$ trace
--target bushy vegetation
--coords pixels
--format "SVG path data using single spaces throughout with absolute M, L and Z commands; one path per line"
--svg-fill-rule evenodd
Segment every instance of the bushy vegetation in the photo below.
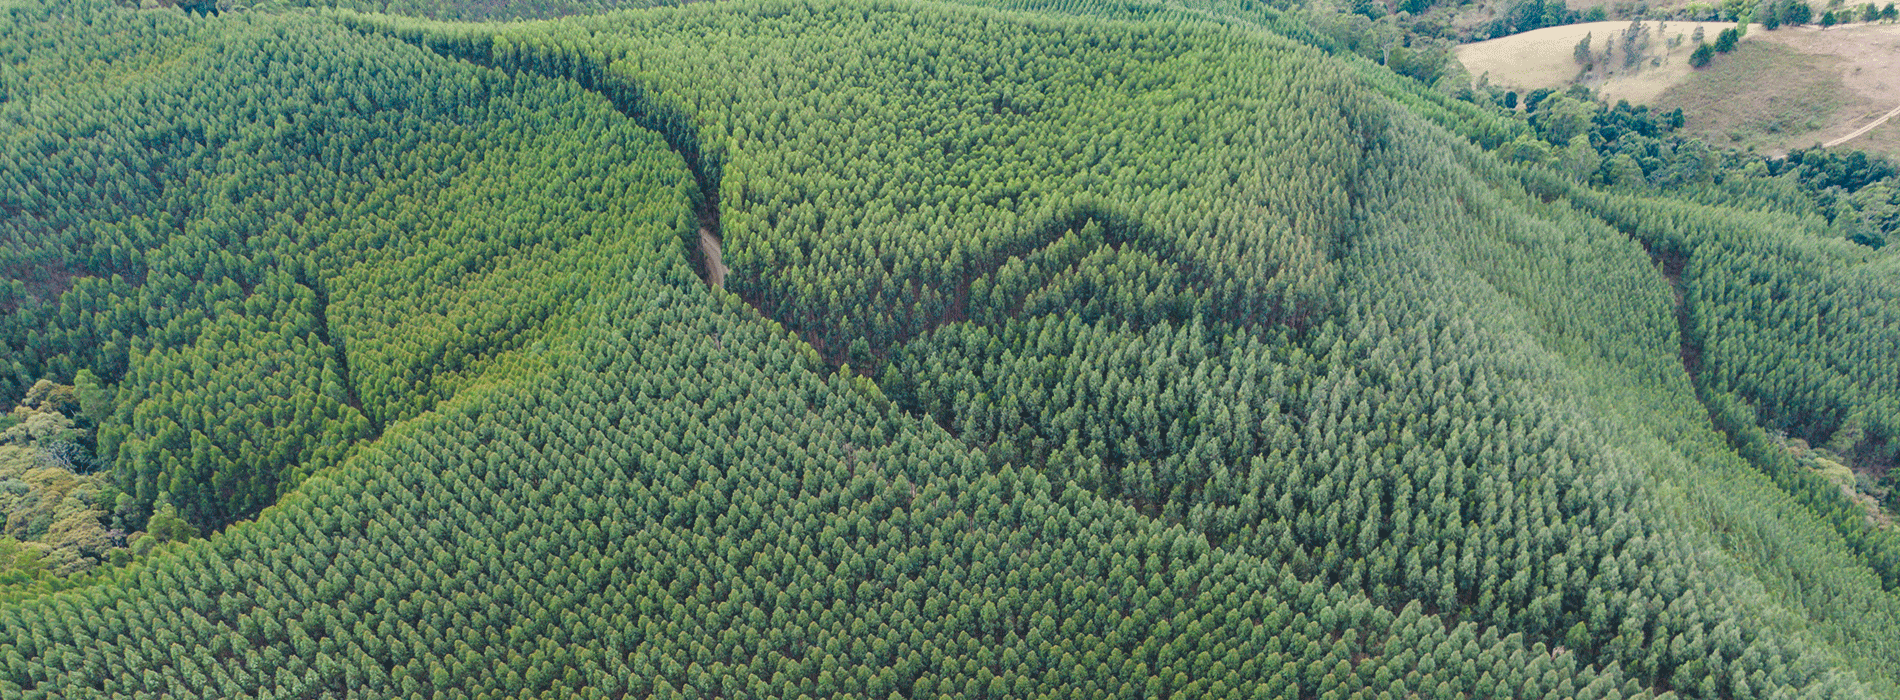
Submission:
M 1851 698 L 1891 696 L 1900 673 L 1900 564 L 1883 516 L 1856 492 L 1894 458 L 1894 258 L 1843 233 L 1879 216 L 1880 164 L 1809 154 L 1749 166 L 1673 136 L 1681 118 L 1573 94 L 1531 94 L 1525 116 L 1450 98 L 1285 13 L 1210 3 L 1021 5 L 1034 13 L 902 2 L 757 0 L 528 23 L 474 25 L 328 11 L 188 13 L 14 5 L 4 24 L 4 340 L 21 409 L 93 420 L 99 466 L 79 520 L 147 529 L 141 550 L 58 586 L 40 569 L 0 606 L 0 689 L 8 696 L 702 697 Z M 720 290 L 693 276 L 700 229 L 718 238 L 731 273 Z M 57 419 L 22 417 L 49 440 L 86 443 Z M 420 15 L 472 17 L 446 3 Z
M 8 426 L 0 433 L 0 514 L 4 514 L 5 533 L 0 546 L 0 584 L 13 585 L 44 580 L 46 576 L 67 577 L 90 570 L 125 544 L 126 533 L 107 531 L 116 494 L 108 474 L 96 471 L 87 419 L 75 388 L 44 381 L 35 384 L 0 424 Z

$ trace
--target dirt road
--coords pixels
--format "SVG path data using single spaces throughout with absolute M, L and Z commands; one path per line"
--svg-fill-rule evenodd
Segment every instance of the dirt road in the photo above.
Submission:
M 1878 119 L 1864 126 L 1849 134 L 1822 144 L 1823 148 L 1830 148 L 1840 145 L 1858 137 L 1880 126 L 1896 116 L 1900 116 L 1900 107 L 1896 107 L 1885 114 Z
M 720 241 L 706 228 L 701 228 L 698 233 L 700 250 L 706 266 L 706 279 L 711 286 L 722 288 L 729 269 L 723 263 Z

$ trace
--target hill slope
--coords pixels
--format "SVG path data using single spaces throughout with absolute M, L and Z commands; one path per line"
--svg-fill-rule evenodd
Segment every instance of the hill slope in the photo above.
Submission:
M 11 154 L 73 187 L 48 192 L 9 172 L 9 269 L 74 271 L 70 290 L 41 291 L 7 316 L 19 378 L 90 369 L 118 384 L 121 410 L 103 429 L 134 503 L 191 502 L 208 525 L 247 518 L 279 488 L 288 494 L 256 517 L 62 593 L 27 597 L 0 612 L 9 694 L 263 696 L 1183 696 L 1876 697 L 1894 693 L 1896 607 L 1887 542 L 1746 449 L 1757 425 L 1708 410 L 1738 396 L 1820 439 L 1859 414 L 1869 460 L 1890 453 L 1885 355 L 1770 360 L 1752 347 L 1802 348 L 1800 317 L 1762 317 L 1750 286 L 1721 286 L 1796 260 L 1778 295 L 1827 308 L 1855 349 L 1880 344 L 1890 278 L 1884 259 L 1779 232 L 1769 215 L 1602 194 L 1503 164 L 1449 131 L 1452 111 L 1259 27 L 1115 22 L 908 3 L 746 2 L 511 25 L 461 25 L 352 14 L 197 18 L 96 7 L 82 28 L 47 10 L 12 12 L 8 37 L 41 37 L 91 61 L 30 63 L 8 78 Z M 730 271 L 723 292 L 692 276 L 699 229 L 718 233 Z M 90 169 L 130 161 L 153 182 L 125 193 Z M 307 454 L 271 448 L 310 423 L 334 425 Z M 214 389 L 264 384 L 285 417 Z M 181 124 L 172 132 L 111 135 L 104 123 Z M 219 475 L 260 472 L 270 485 L 231 487 Z
M 1624 99 L 1664 110 L 1683 109 L 1688 132 L 1713 144 L 1781 153 L 1822 143 L 1892 156 L 1900 153 L 1891 144 L 1894 132 L 1884 125 L 1858 135 L 1854 133 L 1900 106 L 1900 66 L 1894 63 L 1900 27 L 1890 24 L 1856 24 L 1824 29 L 1814 26 L 1792 26 L 1770 31 L 1753 24 L 1732 53 L 1717 56 L 1708 68 L 1690 69 L 1686 59 L 1695 42 L 1669 43 L 1670 37 L 1687 37 L 1700 24 L 1708 42 L 1733 23 L 1646 22 L 1645 51 L 1630 52 L 1622 38 L 1630 23 L 1599 22 L 1542 29 L 1461 46 L 1457 55 L 1474 75 L 1488 75 L 1491 83 L 1528 91 L 1583 83 L 1612 101 Z M 1588 34 L 1592 40 L 1594 70 L 1587 72 L 1574 56 L 1576 44 Z M 1625 59 L 1632 55 L 1645 57 L 1633 64 Z

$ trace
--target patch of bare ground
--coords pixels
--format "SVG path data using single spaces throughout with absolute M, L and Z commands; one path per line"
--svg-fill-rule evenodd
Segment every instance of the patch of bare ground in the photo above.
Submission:
M 698 243 L 704 265 L 706 280 L 711 287 L 723 288 L 729 269 L 723 262 L 721 247 L 721 242 L 708 228 L 699 228 L 698 233 Z

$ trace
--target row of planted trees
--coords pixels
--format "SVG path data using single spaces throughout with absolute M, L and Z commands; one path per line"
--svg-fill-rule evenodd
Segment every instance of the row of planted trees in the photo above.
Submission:
M 31 132 L 37 148 L 191 166 L 146 196 L 177 204 L 139 254 L 72 285 L 106 292 L 33 299 L 7 342 L 48 348 L 24 373 L 84 364 L 119 384 L 123 482 L 222 500 L 265 487 L 244 469 L 277 469 L 278 505 L 214 538 L 174 546 L 82 589 L 0 607 L 0 681 L 15 695 L 378 696 L 1130 697 L 1872 697 L 1891 690 L 1895 602 L 1853 544 L 1727 450 L 1682 369 L 1673 294 L 1637 241 L 1582 209 L 1525 187 L 1526 174 L 1399 107 L 1414 98 L 1286 41 L 1210 27 L 1094 23 L 933 6 L 766 1 L 502 28 L 294 16 L 159 19 L 98 8 L 93 30 L 11 16 L 21 34 L 113 54 L 119 70 L 158 71 L 130 100 L 110 81 L 38 64 L 23 90 L 82 84 Z M 100 264 L 70 225 L 108 195 L 75 186 L 74 200 L 24 200 L 9 239 L 71 269 Z M 708 290 L 687 272 L 683 247 L 707 201 L 717 201 L 737 295 Z M 172 136 L 120 142 L 72 136 L 131 105 L 197 114 Z M 44 344 L 55 332 L 109 337 L 125 336 L 124 360 L 89 343 Z M 84 184 L 71 159 L 21 151 L 23 162 Z M 202 45 L 221 58 L 181 68 L 151 57 Z
M 26 62 L 27 53 L 42 42 L 131 75 L 155 76 L 120 91 L 84 81 L 38 110 L 11 109 L 4 116 L 27 136 L 10 142 L 8 217 L 0 227 L 18 290 L 0 327 L 9 351 L 9 379 L 21 389 L 46 376 L 67 381 L 84 369 L 118 390 L 117 410 L 98 426 L 99 455 L 137 505 L 134 527 L 159 503 L 171 502 L 199 527 L 216 528 L 256 513 L 390 423 L 414 416 L 480 378 L 498 356 L 528 346 L 580 297 L 559 275 L 608 252 L 673 243 L 629 234 L 654 221 L 684 228 L 693 187 L 664 143 L 596 101 L 562 111 L 549 107 L 577 95 L 573 87 L 464 69 L 458 79 L 422 79 L 426 53 L 370 42 L 334 27 L 255 14 L 214 18 L 94 9 L 97 21 L 145 41 L 111 40 L 49 17 L 13 16 L 5 49 L 26 64 L 20 90 L 51 90 L 77 78 L 60 65 Z M 202 46 L 217 56 L 165 65 L 165 56 Z M 565 124 L 566 133 L 503 126 Z M 584 178 L 601 185 L 583 193 L 572 184 Z
M 881 392 L 1001 462 L 1024 464 L 1315 580 L 1340 583 L 1395 608 L 1415 600 L 1567 648 L 1686 695 L 1739 696 L 1820 682 L 1797 662 L 1756 662 L 1781 652 L 1723 653 L 1687 641 L 1752 628 L 1739 617 L 1775 604 L 1727 585 L 1723 562 L 1698 559 L 1693 511 L 1656 503 L 1644 485 L 1706 470 L 1733 484 L 1705 497 L 1749 506 L 1718 527 L 1830 529 L 1724 448 L 1679 364 L 1669 290 L 1637 242 L 1594 219 L 1531 205 L 1514 171 L 1390 112 L 1280 45 L 1168 29 L 1092 35 L 1084 51 L 1058 28 L 995 26 L 955 46 L 884 40 L 923 25 L 955 37 L 964 14 L 879 13 L 822 4 L 789 3 L 576 21 L 594 35 L 528 27 L 490 39 L 470 29 L 389 21 L 365 22 L 449 54 L 554 76 L 597 74 L 574 63 L 589 54 L 613 66 L 602 82 L 627 81 L 698 116 L 700 143 L 720 157 L 729 287 L 812 342 L 826 358 L 877 378 Z M 1884 612 L 1827 621 L 1829 633 L 1873 642 L 1891 631 L 1893 602 L 1852 544 L 1827 535 L 1778 554 L 1727 542 L 1741 558 L 1773 557 L 1817 615 L 1860 596 Z M 1648 160 L 1663 144 L 1666 116 L 1619 108 L 1585 112 L 1574 136 Z M 1628 433 L 1584 419 L 1612 384 L 1655 395 L 1639 400 L 1678 431 Z M 1275 65 L 1291 82 L 1228 80 L 1195 72 L 1226 63 Z M 1171 92 L 1196 113 L 1090 110 Z M 805 23 L 850 27 L 862 19 L 878 31 L 838 30 L 837 47 L 790 30 Z M 1022 32 L 1036 58 L 969 56 Z M 1285 279 L 1320 280 L 1337 288 L 1303 308 Z M 1038 144 L 1037 125 L 1059 118 L 1094 125 Z M 1225 100 L 1254 95 L 1266 122 L 1228 117 Z M 1014 84 L 1047 85 L 1030 104 L 995 84 L 1020 69 Z M 1143 31 L 1165 34 L 1162 60 L 1121 58 L 1150 45 Z M 1102 144 L 1141 145 L 1122 154 L 1150 166 L 1119 168 Z M 1471 314 L 1522 320 L 1516 331 L 1474 325 Z M 1862 669 L 1891 668 L 1883 651 L 1856 660 Z M 1178 54 L 1216 56 L 1190 68 L 1165 61 Z M 1523 361 L 1524 342 L 1547 348 L 1554 358 Z M 1784 643 L 1745 634 L 1733 649 Z M 770 82 L 719 79 L 773 70 Z M 616 31 L 676 41 L 616 41 Z M 1342 129 L 1321 123 L 1338 104 Z M 1189 203 L 1203 181 L 1216 196 Z M 1219 84 L 1203 94 L 1176 81 Z M 1252 308 L 1233 299 L 1278 299 Z

